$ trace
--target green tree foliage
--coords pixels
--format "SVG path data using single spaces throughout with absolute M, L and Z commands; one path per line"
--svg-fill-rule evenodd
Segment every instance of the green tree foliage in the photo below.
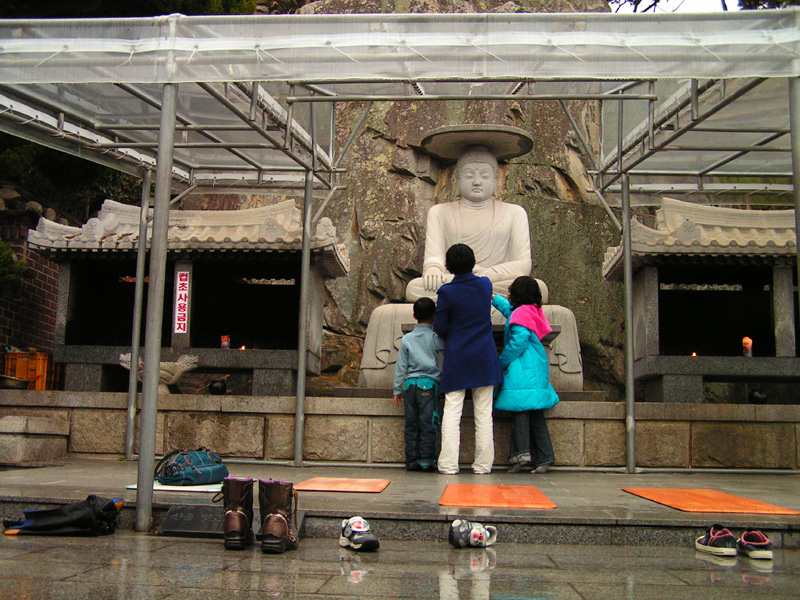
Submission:
M 138 203 L 141 197 L 141 183 L 139 179 L 80 158 L 54 150 L 8 135 L 0 134 L 0 175 L 5 180 L 13 183 L 45 206 L 55 209 L 60 217 L 65 217 L 77 224 L 84 222 L 97 211 L 104 200 L 108 198 L 131 204 Z
M 622 7 L 631 7 L 632 12 L 637 13 L 656 12 L 656 10 L 664 7 L 661 4 L 661 0 L 608 0 L 609 4 L 614 12 L 619 12 Z M 720 8 L 724 11 L 728 11 L 727 0 L 719 0 L 720 4 Z M 684 0 L 684 3 L 692 2 L 692 0 Z
M 11 246 L 6 242 L 0 240 L 0 297 L 8 296 L 19 288 L 20 282 L 23 275 L 27 268 L 27 266 L 24 260 L 17 260 Z
M 741 9 L 774 9 L 785 8 L 791 6 L 800 6 L 800 0 L 739 0 L 739 5 Z
M 609 4 L 615 12 L 619 12 L 622 7 L 631 7 L 633 13 L 638 13 L 655 12 L 658 8 L 662 6 L 661 0 L 608 0 Z M 738 0 L 738 4 L 739 8 L 744 10 L 757 9 L 774 9 L 785 8 L 791 6 L 800 6 L 800 0 Z M 728 11 L 728 0 L 719 0 L 721 10 Z M 689 3 L 693 0 L 684 0 L 684 3 Z
M 6 0 L 0 3 L 0 18 L 64 18 L 145 17 L 176 13 L 196 15 L 255 14 L 257 0 L 85 0 L 79 3 L 60 0 Z
M 261 7 L 266 10 L 269 14 L 294 14 L 303 6 L 313 0 L 262 0 L 260 3 Z
M 143 2 L 137 2 L 133 4 L 141 7 L 142 14 L 137 16 L 148 16 L 177 13 L 188 15 L 251 15 L 255 13 L 257 0 L 147 0 Z

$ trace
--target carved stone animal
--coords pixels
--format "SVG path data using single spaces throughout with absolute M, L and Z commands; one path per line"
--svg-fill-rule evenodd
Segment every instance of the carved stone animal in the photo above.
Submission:
M 169 393 L 168 385 L 175 385 L 183 374 L 198 367 L 199 361 L 198 356 L 188 355 L 181 355 L 176 361 L 168 362 L 160 362 L 159 367 L 159 393 Z M 131 367 L 131 353 L 121 354 L 119 358 L 119 364 L 130 371 Z M 144 365 L 142 359 L 139 358 L 138 372 L 137 376 L 139 381 L 143 381 L 143 373 Z

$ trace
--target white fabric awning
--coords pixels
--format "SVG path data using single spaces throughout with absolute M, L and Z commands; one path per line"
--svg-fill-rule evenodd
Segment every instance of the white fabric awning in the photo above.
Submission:
M 191 17 L 175 15 L 149 19 L 115 19 L 0 22 L 0 79 L 5 83 L 163 83 L 249 81 L 371 82 L 377 80 L 407 81 L 467 80 L 592 78 L 597 80 L 618 79 L 785 77 L 800 75 L 800 24 L 797 9 L 702 14 L 632 15 L 588 13 L 532 14 L 336 15 L 230 17 Z
M 634 194 L 646 195 L 655 190 L 695 194 L 715 177 L 742 178 L 791 177 L 787 78 L 800 77 L 800 9 L 699 14 L 631 15 L 596 13 L 540 14 L 337 15 L 222 17 L 167 16 L 148 19 L 0 20 L 0 129 L 138 175 L 156 164 L 162 83 L 179 84 L 173 175 L 176 190 L 189 186 L 303 188 L 303 171 L 314 167 L 318 187 L 332 188 L 337 157 L 332 135 L 333 103 L 356 100 L 595 99 L 602 103 L 603 144 L 594 158 L 600 177 L 599 192 L 614 195 L 620 170 L 629 173 Z M 769 192 L 789 203 L 788 181 L 775 180 Z

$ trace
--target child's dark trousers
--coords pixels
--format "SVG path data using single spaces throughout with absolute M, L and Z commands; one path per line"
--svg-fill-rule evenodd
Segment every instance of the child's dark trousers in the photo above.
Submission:
M 437 388 L 422 389 L 412 384 L 405 390 L 403 395 L 405 412 L 405 459 L 406 468 L 414 469 L 420 466 L 434 466 L 437 454 L 438 416 L 438 395 Z

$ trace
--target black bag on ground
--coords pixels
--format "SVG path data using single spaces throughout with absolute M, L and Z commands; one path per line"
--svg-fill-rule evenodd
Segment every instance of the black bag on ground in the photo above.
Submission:
M 116 531 L 119 513 L 124 501 L 118 498 L 112 499 L 103 498 L 95 495 L 89 495 L 86 500 L 51 509 L 38 509 L 25 510 L 23 518 L 18 520 L 4 519 L 3 524 L 6 529 L 5 535 L 95 536 L 110 534 Z

